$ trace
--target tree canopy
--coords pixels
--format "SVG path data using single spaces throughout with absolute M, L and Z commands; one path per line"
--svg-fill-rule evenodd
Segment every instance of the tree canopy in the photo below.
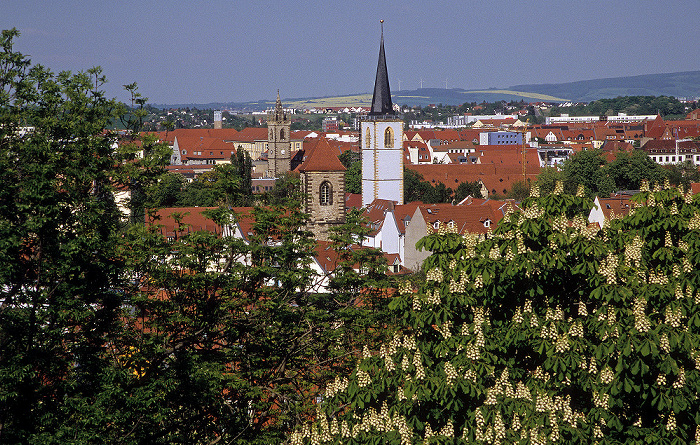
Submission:
M 561 170 L 554 168 L 544 168 L 537 177 L 537 182 L 542 191 L 552 192 L 557 181 L 563 181 L 565 189 L 568 193 L 574 193 L 578 185 L 583 185 L 586 195 L 590 197 L 601 196 L 606 196 L 617 190 L 639 190 L 644 180 L 661 184 L 669 175 L 670 171 L 651 160 L 644 150 L 635 150 L 630 153 L 624 152 L 617 152 L 613 161 L 609 163 L 602 150 L 586 150 L 574 154 L 564 162 Z M 691 171 L 686 174 L 680 173 L 673 177 L 671 183 L 677 185 L 692 178 Z M 684 186 L 688 187 L 688 182 L 684 182 Z M 680 167 L 675 169 L 680 172 Z
M 1 33 L 0 69 L 0 443 L 57 444 L 281 443 L 286 433 L 309 417 L 314 396 L 335 374 L 347 372 L 359 340 L 366 342 L 384 335 L 377 327 L 391 323 L 379 301 L 382 263 L 375 250 L 348 251 L 342 247 L 350 240 L 340 234 L 335 246 L 344 264 L 330 286 L 325 272 L 312 268 L 315 242 L 306 228 L 307 216 L 301 212 L 299 181 L 292 174 L 281 179 L 275 191 L 265 196 L 267 207 L 257 206 L 235 215 L 231 208 L 250 195 L 249 158 L 239 157 L 198 181 L 223 206 L 204 212 L 220 229 L 246 224 L 241 237 L 232 231 L 197 231 L 184 222 L 185 213 L 173 211 L 174 227 L 167 228 L 150 205 L 170 202 L 184 183 L 180 177 L 163 174 L 169 147 L 140 132 L 145 101 L 134 84 L 127 86 L 135 102 L 127 106 L 106 98 L 101 87 L 106 80 L 98 67 L 83 73 L 53 73 L 13 50 L 12 41 L 19 34 L 12 30 Z M 122 121 L 129 130 L 123 136 L 104 130 L 112 121 Z M 115 194 L 131 190 L 131 200 L 116 202 Z M 361 235 L 362 228 L 353 227 L 351 217 L 345 233 Z M 359 260 L 362 267 L 357 271 L 350 265 Z
M 404 285 L 390 306 L 403 315 L 403 323 L 389 342 L 364 350 L 363 358 L 350 375 L 339 376 L 325 389 L 325 399 L 318 406 L 315 421 L 297 430 L 290 438 L 291 443 L 396 444 L 435 443 L 687 443 L 700 440 L 700 349 L 700 269 L 700 202 L 689 193 L 667 186 L 642 189 L 633 199 L 629 216 L 614 218 L 601 229 L 586 222 L 591 203 L 580 190 L 577 196 L 562 194 L 561 183 L 552 194 L 540 197 L 536 186 L 520 211 L 510 211 L 498 228 L 485 236 L 458 234 L 445 225 L 435 232 L 429 226 L 420 246 L 434 252 L 426 261 L 427 281 L 416 290 Z

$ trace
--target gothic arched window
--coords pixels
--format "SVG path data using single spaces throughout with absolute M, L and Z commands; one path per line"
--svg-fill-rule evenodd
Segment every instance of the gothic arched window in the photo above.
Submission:
M 321 206 L 327 206 L 332 204 L 332 186 L 329 182 L 325 181 L 320 185 L 319 201 Z
M 393 148 L 394 144 L 394 135 L 393 131 L 391 127 L 387 127 L 384 133 L 384 147 L 387 148 Z
M 369 128 L 367 128 L 365 138 L 365 148 L 370 148 L 371 146 L 371 133 Z
M 285 138 L 285 134 L 284 129 L 281 129 L 280 132 L 280 140 L 282 140 L 282 142 Z

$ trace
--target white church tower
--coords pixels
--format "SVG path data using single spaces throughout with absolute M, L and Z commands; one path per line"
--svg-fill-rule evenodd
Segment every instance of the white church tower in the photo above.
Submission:
M 388 78 L 383 39 L 383 24 L 382 27 L 379 57 L 374 90 L 370 113 L 360 121 L 360 142 L 362 165 L 362 205 L 366 206 L 376 199 L 383 199 L 396 201 L 399 205 L 403 205 L 403 122 L 396 114 L 393 108 Z

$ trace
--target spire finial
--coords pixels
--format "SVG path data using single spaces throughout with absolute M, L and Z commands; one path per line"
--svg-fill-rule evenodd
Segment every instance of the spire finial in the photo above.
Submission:
M 383 37 L 383 18 L 380 22 L 382 29 L 380 45 L 379 57 L 375 82 L 375 86 L 372 101 L 370 115 L 383 115 L 394 114 L 387 71 Z

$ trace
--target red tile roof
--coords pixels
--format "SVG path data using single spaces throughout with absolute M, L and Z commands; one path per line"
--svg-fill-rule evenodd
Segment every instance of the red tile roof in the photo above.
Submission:
M 362 209 L 362 195 L 354 193 L 345 193 L 345 206 L 347 210 L 352 208 L 357 209 Z
M 228 160 L 235 152 L 234 143 L 226 142 L 219 138 L 199 137 L 177 136 L 177 142 L 181 153 L 181 157 L 185 159 L 215 159 Z
M 217 207 L 185 207 L 183 208 L 165 208 L 159 209 L 156 213 L 155 220 L 149 221 L 148 214 L 146 217 L 148 223 L 162 226 L 161 231 L 163 235 L 168 237 L 181 236 L 187 233 L 205 230 L 220 235 L 223 231 L 222 227 L 203 215 L 203 211 L 215 209 Z M 181 223 L 178 226 L 175 215 L 179 215 Z
M 338 266 L 340 262 L 340 258 L 338 252 L 336 251 L 332 242 L 324 241 L 316 241 L 315 251 L 314 255 L 316 260 L 326 274 L 332 273 Z M 398 260 L 400 263 L 400 257 L 396 254 L 388 254 L 384 253 L 383 256 L 387 261 L 387 265 L 394 265 Z M 371 249 L 367 247 L 357 245 L 353 245 L 349 248 L 354 251 Z M 359 271 L 360 265 L 359 264 L 354 264 L 353 268 Z
M 247 127 L 240 131 L 233 140 L 235 142 L 239 142 L 252 143 L 256 141 L 264 140 L 268 140 L 267 128 L 263 127 Z
M 297 170 L 301 172 L 310 171 L 325 171 L 344 172 L 346 169 L 340 161 L 337 155 L 326 138 L 319 138 L 313 148 L 307 151 L 304 160 Z
M 493 229 L 497 220 L 495 214 L 490 206 L 454 206 L 450 204 L 433 204 L 429 205 L 418 206 L 422 215 L 426 222 L 432 225 L 439 221 L 441 225 L 446 223 L 446 225 L 453 224 L 457 229 L 460 234 L 468 233 L 486 233 L 489 229 Z
M 226 129 L 210 129 L 198 128 L 196 129 L 176 129 L 169 131 L 153 132 L 158 136 L 160 140 L 173 142 L 175 137 L 195 137 L 216 138 L 229 141 L 235 140 L 238 133 L 238 131 L 232 128 Z
M 615 216 L 624 216 L 629 213 L 630 207 L 629 196 L 623 196 L 621 195 L 617 197 L 603 198 L 599 197 L 599 201 L 601 205 L 601 209 L 606 219 L 609 220 L 613 212 Z

